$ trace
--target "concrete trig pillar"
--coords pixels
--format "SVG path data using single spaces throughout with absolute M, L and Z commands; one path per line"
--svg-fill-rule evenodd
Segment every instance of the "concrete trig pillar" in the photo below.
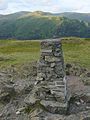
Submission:
M 67 108 L 67 101 L 66 96 L 67 92 L 66 87 L 67 89 L 66 83 L 64 67 L 64 63 L 63 56 L 62 47 L 60 39 L 50 39 L 52 40 L 47 40 L 41 41 L 41 54 L 40 59 L 38 63 L 37 74 L 37 79 L 36 77 L 37 83 L 38 88 L 39 86 L 38 98 L 41 100 L 40 103 L 41 104 L 50 112 L 53 113 L 65 113 Z

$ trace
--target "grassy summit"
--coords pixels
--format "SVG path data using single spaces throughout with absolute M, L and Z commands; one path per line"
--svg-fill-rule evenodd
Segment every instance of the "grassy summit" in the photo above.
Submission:
M 6 40 L 0 40 L 0 67 L 5 67 L 11 65 L 20 65 L 25 63 L 29 63 L 33 61 L 37 61 L 39 59 L 40 53 L 40 42 L 38 41 L 22 41 L 10 40 L 4 41 Z M 71 63 L 75 63 L 85 67 L 90 68 L 90 39 L 71 38 L 64 38 L 62 41 L 64 54 L 65 62 Z

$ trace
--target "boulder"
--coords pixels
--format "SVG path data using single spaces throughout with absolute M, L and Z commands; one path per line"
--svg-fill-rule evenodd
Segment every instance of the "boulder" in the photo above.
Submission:
M 67 104 L 64 104 L 59 102 L 53 101 L 49 101 L 41 100 L 40 104 L 44 106 L 47 110 L 48 111 L 51 113 L 53 113 L 56 114 L 54 113 L 59 114 L 66 114 L 67 106 Z
M 3 86 L 2 87 L 0 93 L 0 100 L 1 102 L 5 102 L 8 103 L 12 97 L 16 95 L 16 93 L 14 87 L 14 86 L 6 84 Z

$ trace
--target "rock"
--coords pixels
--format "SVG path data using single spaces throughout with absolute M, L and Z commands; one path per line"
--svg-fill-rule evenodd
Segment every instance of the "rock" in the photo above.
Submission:
M 54 52 L 55 57 L 59 57 L 63 54 L 59 52 Z M 60 49 L 59 48 L 59 50 L 60 50 Z
M 40 115 L 43 115 L 43 111 L 45 114 L 45 110 L 44 112 L 43 109 L 42 109 L 38 107 L 39 108 L 37 108 L 31 113 L 30 114 L 31 118 L 37 117 L 40 118 Z M 34 119 L 33 118 L 33 120 L 34 120 Z
M 58 58 L 50 56 L 45 56 L 45 61 L 50 62 L 56 62 L 54 61 L 59 62 L 61 61 L 60 58 Z
M 34 104 L 39 100 L 35 98 L 34 95 L 29 94 L 24 100 L 24 102 L 28 105 L 32 105 Z
M 86 106 L 86 110 L 90 110 L 90 106 Z
M 41 81 L 45 79 L 46 77 L 47 76 L 43 73 L 38 73 L 36 79 L 37 81 Z
M 16 93 L 14 88 L 15 87 L 7 84 L 6 83 L 3 87 L 2 85 L 2 88 L 0 92 L 0 101 L 3 102 L 9 102 L 12 97 L 16 95 Z
M 82 103 L 76 101 L 76 103 L 75 101 L 76 105 L 80 106 L 79 105 Z
M 18 79 L 14 84 L 14 88 L 16 93 L 18 94 L 22 93 L 20 94 L 26 94 L 30 93 L 31 89 L 32 91 L 33 85 L 30 81 L 22 79 L 23 80 Z
M 15 118 L 15 106 L 14 106 L 10 103 L 8 103 L 3 109 L 1 113 L 2 115 L 0 119 L 1 120 L 8 120 L 6 119 L 11 120 L 13 119 L 14 116 Z
M 89 72 L 86 74 L 88 78 L 89 76 L 90 78 L 90 72 Z
M 84 85 L 88 85 L 89 87 L 90 83 L 90 78 L 85 78 L 87 77 L 83 78 L 83 81 Z
M 16 115 L 22 114 L 20 113 L 26 108 L 24 107 L 20 108 L 19 108 L 16 113 Z
M 80 76 L 83 74 L 86 74 L 87 70 L 84 68 L 76 64 L 72 64 L 68 63 L 66 65 L 65 71 L 66 69 L 66 73 L 67 75 Z
M 1 77 L 6 75 L 4 73 L 0 73 L 0 77 Z
M 1 113 L 0 116 L 1 117 L 4 115 Z
M 37 81 L 41 81 L 45 79 L 41 77 L 41 78 L 37 76 L 36 79 Z
M 65 104 L 54 101 L 47 101 L 43 100 L 39 103 L 44 106 L 46 110 L 52 113 L 63 114 L 65 114 L 67 109 L 67 105 Z
M 43 50 L 45 49 L 41 50 L 41 56 L 52 56 L 53 55 L 52 50 Z
M 58 114 L 48 114 L 45 116 L 45 120 L 65 120 L 65 116 Z
M 29 120 L 41 120 L 40 117 L 33 117 Z
M 17 110 L 16 115 L 18 115 L 22 112 L 18 111 Z
M 55 63 L 51 63 L 51 68 L 55 67 Z
M 10 93 L 4 93 L 0 94 L 0 101 L 3 102 L 9 102 L 11 98 L 9 94 Z
M 84 100 L 80 99 L 80 102 L 83 103 L 84 103 Z
M 84 116 L 83 120 L 90 120 L 90 115 L 89 115 L 85 117 Z
M 39 93 L 39 88 L 38 87 L 34 87 L 32 91 L 31 90 L 30 94 L 28 94 L 26 98 L 25 97 L 24 102 L 28 105 L 32 105 L 36 103 L 39 99 L 38 98 L 38 93 L 39 95 L 38 91 Z
M 71 64 L 67 63 L 66 66 L 66 68 L 71 68 L 73 66 Z
M 4 92 L 7 92 L 11 95 L 15 94 L 15 91 L 14 86 L 6 84 L 3 88 Z
M 89 102 L 90 104 L 90 93 L 86 93 L 86 98 L 87 102 Z

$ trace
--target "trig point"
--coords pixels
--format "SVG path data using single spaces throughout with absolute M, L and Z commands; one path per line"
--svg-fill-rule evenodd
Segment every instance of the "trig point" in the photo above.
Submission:
M 41 41 L 41 54 L 40 59 L 38 63 L 37 73 L 37 77 L 36 79 L 37 83 L 36 86 L 38 86 L 38 93 L 37 98 L 40 99 L 40 104 L 44 106 L 48 111 L 52 113 L 63 114 L 66 112 L 67 108 L 67 86 L 65 77 L 64 64 L 62 49 L 62 47 L 60 39 L 50 39 L 52 40 L 47 40 Z

